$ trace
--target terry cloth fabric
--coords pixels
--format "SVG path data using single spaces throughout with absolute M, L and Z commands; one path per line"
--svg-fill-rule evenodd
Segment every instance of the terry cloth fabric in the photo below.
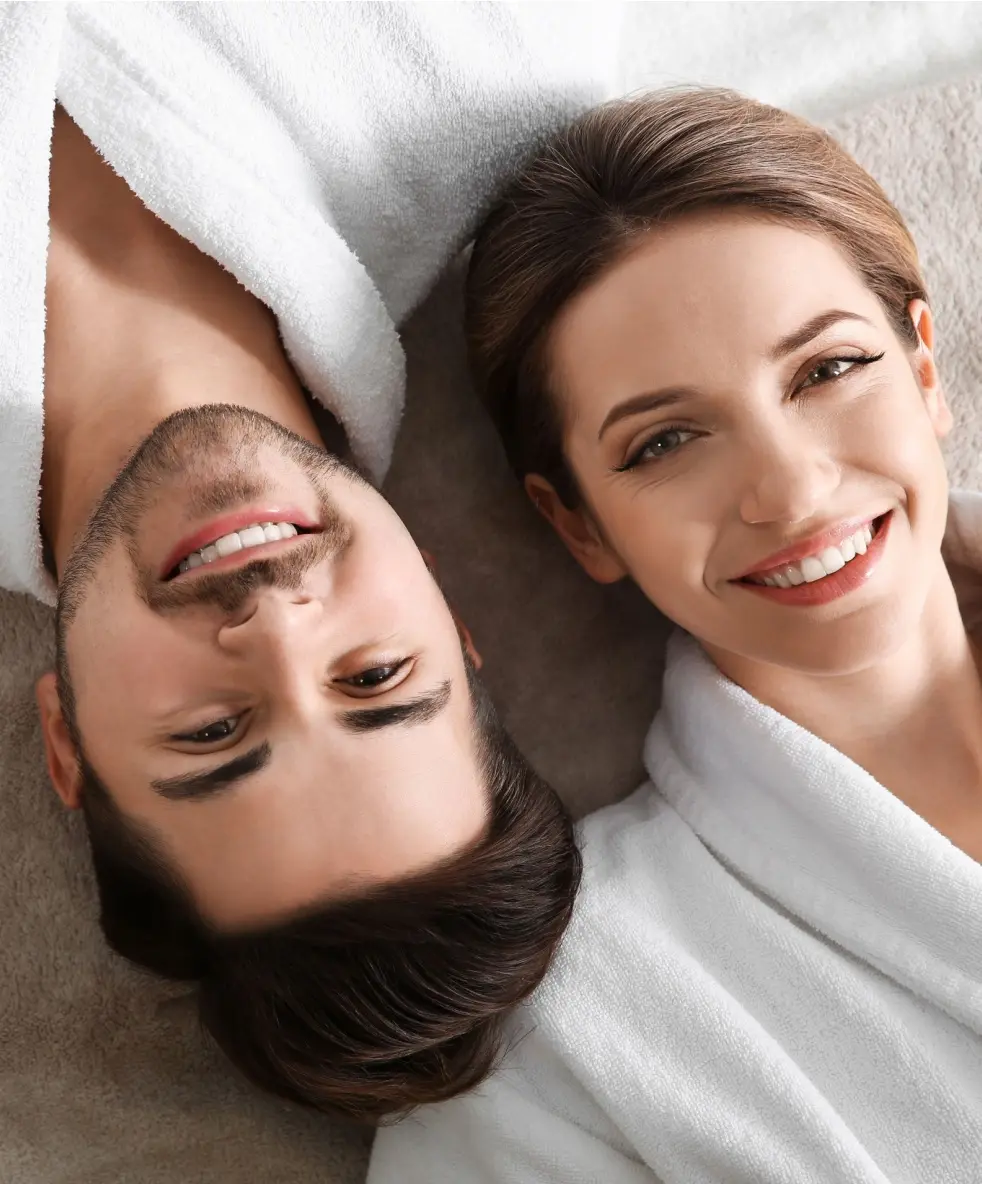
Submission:
M 548 979 L 511 1029 L 512 1052 L 497 1075 L 469 1096 L 422 1112 L 377 1137 L 369 1184 L 594 1184 L 925 1184 L 978 1184 L 982 1175 L 982 868 L 848 758 L 723 677 L 692 638 L 677 632 L 670 643 L 663 702 L 644 747 L 650 781 L 626 801 L 591 816 L 581 827 L 586 874 L 572 924 Z M 953 497 L 946 556 L 982 580 L 982 495 Z
M 4 214 L 0 248 L 0 489 L 5 509 L 0 532 L 0 585 L 52 601 L 53 589 L 41 570 L 37 510 L 42 441 L 44 285 L 50 137 L 55 96 L 146 206 L 225 268 L 276 313 L 287 351 L 307 387 L 343 423 L 357 461 L 378 481 L 387 469 L 404 399 L 404 359 L 397 328 L 469 235 L 490 195 L 538 137 L 611 91 L 618 26 L 616 6 L 492 4 L 257 4 L 109 3 L 69 5 L 5 5 L 0 8 L 0 209 Z

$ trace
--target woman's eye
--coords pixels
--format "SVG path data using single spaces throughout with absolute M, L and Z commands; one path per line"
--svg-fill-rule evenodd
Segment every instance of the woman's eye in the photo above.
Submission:
M 843 358 L 831 358 L 820 363 L 810 371 L 806 377 L 804 386 L 814 385 L 840 377 L 856 364 L 855 360 Z
M 669 428 L 661 431 L 652 437 L 634 453 L 631 457 L 618 471 L 626 471 L 641 463 L 659 459 L 676 451 L 689 440 L 695 437 L 698 433 L 680 428 Z
M 216 743 L 230 738 L 235 735 L 238 730 L 242 717 L 234 716 L 213 722 L 200 729 L 190 732 L 175 735 L 172 739 L 187 743 L 205 745 Z
M 404 659 L 396 662 L 369 668 L 355 675 L 337 680 L 345 685 L 350 687 L 357 691 L 371 692 L 388 686 L 407 666 L 409 659 Z
M 849 357 L 837 357 L 825 359 L 813 367 L 807 374 L 799 389 L 830 382 L 842 377 L 851 370 L 866 366 L 879 361 L 884 357 L 884 352 L 877 355 L 864 355 Z

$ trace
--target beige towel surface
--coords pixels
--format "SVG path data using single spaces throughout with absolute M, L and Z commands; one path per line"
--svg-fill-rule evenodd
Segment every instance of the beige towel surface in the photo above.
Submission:
M 362 1179 L 368 1138 L 259 1096 L 236 1080 L 199 1038 L 191 1010 L 174 988 L 159 986 L 108 956 L 99 945 L 81 827 L 62 812 L 46 783 L 32 697 L 33 680 L 51 660 L 50 617 L 28 599 L 0 595 L 0 1180 L 5 1184 L 181 1184 L 211 1180 L 232 1184 L 356 1184 Z M 641 739 L 656 703 L 664 629 L 653 612 L 628 588 L 601 589 L 588 584 L 545 532 L 510 479 L 493 434 L 468 389 L 459 330 L 459 272 L 453 273 L 419 312 L 405 333 L 410 377 L 409 414 L 387 490 L 423 545 L 436 553 L 445 585 L 485 654 L 487 678 L 518 740 L 580 813 L 633 788 L 639 777 Z M 892 98 L 840 122 L 834 130 L 874 173 L 906 215 L 919 241 L 939 324 L 939 357 L 957 422 L 948 451 L 955 481 L 978 488 L 982 474 L 982 82 L 967 82 Z

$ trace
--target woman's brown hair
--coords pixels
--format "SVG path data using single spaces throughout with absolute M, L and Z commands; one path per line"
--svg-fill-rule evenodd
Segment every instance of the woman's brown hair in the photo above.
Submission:
M 824 131 L 788 113 L 723 89 L 678 89 L 608 103 L 584 115 L 540 149 L 501 196 L 479 231 L 473 250 L 466 288 L 467 336 L 473 379 L 499 431 L 511 465 L 520 479 L 535 472 L 549 480 L 568 507 L 579 503 L 578 491 L 563 457 L 561 408 L 550 380 L 549 341 L 551 328 L 567 303 L 626 255 L 645 234 L 682 216 L 711 209 L 738 208 L 831 237 L 884 307 L 899 338 L 913 345 L 915 338 L 907 307 L 913 298 L 927 299 L 914 243 L 899 213 L 870 175 Z

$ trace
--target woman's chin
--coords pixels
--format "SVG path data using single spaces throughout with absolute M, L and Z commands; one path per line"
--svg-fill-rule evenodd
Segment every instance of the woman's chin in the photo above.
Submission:
M 748 630 L 744 635 L 701 642 L 720 670 L 739 683 L 733 672 L 755 667 L 758 679 L 767 668 L 821 677 L 848 677 L 873 668 L 895 655 L 911 637 L 922 614 L 923 606 L 912 603 L 913 598 L 906 596 L 867 606 L 866 610 L 819 622 L 770 622 L 770 628 Z

